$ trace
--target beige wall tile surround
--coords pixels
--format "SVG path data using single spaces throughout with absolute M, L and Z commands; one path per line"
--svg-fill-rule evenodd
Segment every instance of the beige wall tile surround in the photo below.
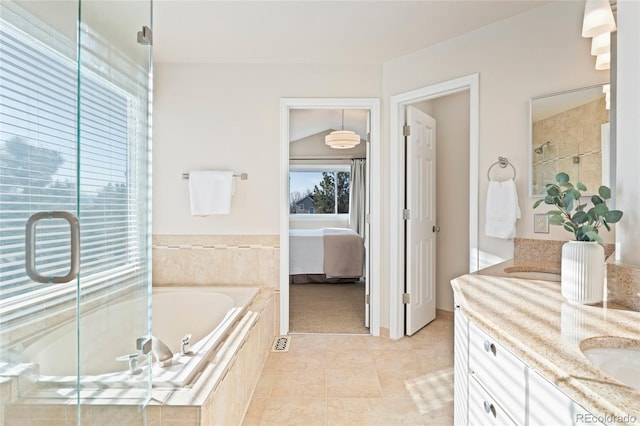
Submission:
M 153 240 L 153 286 L 178 285 L 229 285 L 271 287 L 276 288 L 279 283 L 279 235 L 154 235 Z
M 533 173 L 537 185 L 534 189 L 534 193 L 538 193 L 544 184 L 555 181 L 555 175 L 562 171 L 568 173 L 574 181 L 580 181 L 586 185 L 590 193 L 595 193 L 600 185 L 602 180 L 599 166 L 601 161 L 601 134 L 600 125 L 609 122 L 608 112 L 605 107 L 604 94 L 601 98 L 548 118 L 533 123 L 532 139 L 534 147 L 540 146 L 548 141 L 552 141 L 550 145 L 546 146 L 543 154 L 534 154 Z M 573 160 L 574 155 L 580 158 L 580 162 L 576 164 Z

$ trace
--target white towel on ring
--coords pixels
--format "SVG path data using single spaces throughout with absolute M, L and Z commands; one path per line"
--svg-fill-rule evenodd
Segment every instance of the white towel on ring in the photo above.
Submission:
M 231 204 L 231 200 L 234 190 L 233 172 L 229 171 L 191 171 L 189 174 L 189 186 L 191 214 L 194 216 L 203 216 L 219 214 L 229 214 Z
M 514 238 L 516 221 L 521 217 L 521 212 L 518 203 L 518 196 L 514 180 L 507 180 L 505 181 L 490 181 L 488 188 L 486 202 L 485 235 L 503 239 L 510 239 Z

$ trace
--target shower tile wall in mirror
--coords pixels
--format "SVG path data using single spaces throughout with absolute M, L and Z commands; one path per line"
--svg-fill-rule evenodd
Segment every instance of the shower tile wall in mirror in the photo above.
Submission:
M 531 196 L 540 196 L 545 184 L 554 182 L 555 175 L 560 172 L 567 172 L 573 182 L 581 182 L 586 185 L 589 193 L 597 193 L 599 185 L 609 185 L 608 177 L 609 163 L 609 111 L 606 106 L 603 84 L 539 97 L 531 98 L 531 121 L 530 174 L 531 178 L 530 191 Z

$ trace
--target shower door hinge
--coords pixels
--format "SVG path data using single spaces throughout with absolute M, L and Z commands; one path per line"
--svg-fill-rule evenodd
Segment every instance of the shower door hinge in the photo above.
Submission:
M 370 223 L 370 215 L 371 214 L 367 213 L 365 215 L 365 223 L 368 224 Z
M 366 142 L 369 143 L 371 142 L 371 133 L 369 132 L 367 132 L 366 137 Z
M 366 294 L 365 297 L 365 304 L 370 304 L 370 294 Z
M 410 294 L 408 293 L 403 293 L 402 296 L 402 300 L 403 304 L 410 304 Z
M 408 137 L 406 136 L 410 136 L 410 126 L 408 124 L 404 124 L 406 125 L 403 125 L 403 136 Z
M 403 209 L 403 220 L 409 220 L 410 218 L 410 210 L 408 209 Z
M 153 33 L 151 29 L 147 26 L 143 26 L 141 32 L 140 30 L 137 34 L 137 42 L 142 45 L 152 45 L 153 43 Z

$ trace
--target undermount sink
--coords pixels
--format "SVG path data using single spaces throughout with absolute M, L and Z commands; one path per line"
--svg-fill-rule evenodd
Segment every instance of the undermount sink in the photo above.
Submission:
M 594 337 L 580 341 L 580 348 L 582 352 L 592 364 L 608 375 L 633 388 L 640 391 L 640 340 L 615 337 Z

